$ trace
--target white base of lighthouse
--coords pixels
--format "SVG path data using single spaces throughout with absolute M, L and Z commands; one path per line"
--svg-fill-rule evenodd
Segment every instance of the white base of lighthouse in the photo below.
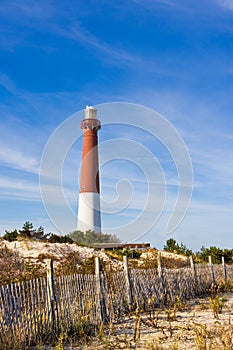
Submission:
M 97 233 L 101 232 L 100 208 L 100 194 L 95 192 L 85 192 L 79 194 L 79 198 L 78 219 L 78 224 L 77 229 L 81 231 L 86 232 L 87 230 L 91 230 L 96 232 Z

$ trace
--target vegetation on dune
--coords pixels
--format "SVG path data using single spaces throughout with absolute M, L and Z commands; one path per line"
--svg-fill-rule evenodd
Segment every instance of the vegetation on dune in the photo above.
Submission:
M 72 244 L 74 242 L 71 237 L 68 236 L 70 235 L 59 235 L 52 233 L 50 233 L 48 240 L 49 243 L 67 243 Z
M 33 224 L 28 221 L 26 221 L 23 226 L 21 230 L 18 230 L 16 229 L 12 231 L 9 231 L 5 230 L 5 234 L 3 235 L 3 239 L 10 241 L 15 241 L 19 238 L 23 238 L 42 239 L 46 238 L 50 235 L 44 233 L 44 229 L 41 225 L 39 228 L 35 229 L 33 226 Z
M 94 258 L 93 256 L 85 259 L 82 258 L 78 252 L 74 251 L 67 252 L 64 248 L 57 248 L 59 257 L 54 253 L 40 253 L 36 259 L 26 259 L 20 256 L 14 249 L 10 249 L 3 245 L 0 249 L 0 268 L 1 272 L 0 281 L 0 285 L 27 280 L 34 278 L 42 277 L 46 275 L 45 259 L 52 259 L 56 261 L 55 274 L 56 276 L 67 275 L 78 273 L 88 274 L 89 273 L 93 274 L 95 269 Z M 22 241 L 23 239 L 27 245 L 29 241 L 40 241 L 45 243 L 63 243 L 76 244 L 84 246 L 91 246 L 95 243 L 110 242 L 119 242 L 118 237 L 107 234 L 97 233 L 91 231 L 87 231 L 86 234 L 80 231 L 76 231 L 68 235 L 59 235 L 52 233 L 45 233 L 43 227 L 35 228 L 31 222 L 27 221 L 20 230 L 6 231 L 2 238 L 10 242 Z M 106 263 L 101 260 L 101 267 L 105 268 Z
M 31 222 L 27 221 L 23 225 L 22 229 L 10 231 L 5 230 L 5 234 L 3 235 L 3 239 L 11 242 L 22 238 L 46 241 L 50 243 L 72 243 L 74 242 L 80 245 L 87 246 L 92 246 L 97 243 L 119 243 L 120 241 L 116 235 L 107 234 L 101 233 L 102 232 L 97 233 L 91 230 L 85 232 L 79 231 L 74 231 L 69 234 L 65 235 L 59 235 L 51 232 L 47 233 L 44 232 L 44 228 L 41 226 L 36 229 Z
M 87 274 L 92 274 L 95 272 L 94 255 L 85 259 L 76 251 L 72 251 L 57 247 L 55 252 L 49 253 L 43 252 L 39 254 L 36 259 L 25 258 L 21 257 L 16 249 L 10 249 L 5 245 L 0 246 L 0 268 L 1 272 L 0 281 L 0 285 L 8 284 L 12 282 L 17 282 L 45 276 L 46 274 L 46 268 L 45 259 L 52 259 L 56 261 L 55 274 L 56 276 L 67 275 L 78 273 Z M 64 243 L 75 244 L 85 246 L 91 246 L 95 243 L 100 242 L 108 242 L 119 241 L 115 236 L 99 233 L 97 234 L 92 231 L 89 231 L 85 234 L 79 231 L 71 234 L 62 236 L 52 233 L 45 234 L 44 230 L 41 226 L 37 229 L 34 228 L 32 223 L 26 221 L 21 230 L 6 231 L 2 239 L 10 242 L 23 241 L 30 251 L 29 241 L 35 241 L 47 243 Z M 101 259 L 101 266 L 104 270 L 106 264 Z M 72 237 L 76 239 L 75 243 Z
M 4 285 L 9 284 L 13 282 L 18 282 L 46 276 L 46 268 L 45 259 L 50 259 L 51 256 L 44 254 L 40 254 L 36 260 L 22 258 L 18 253 L 4 246 L 0 250 L 0 269 L 1 273 L 0 278 L 0 285 Z M 63 253 L 63 256 L 59 260 L 52 257 L 56 261 L 56 265 L 54 269 L 54 273 L 56 277 L 61 276 L 76 274 L 76 273 L 83 274 L 95 274 L 95 268 L 94 255 L 87 258 L 83 259 L 78 252 L 72 251 L 74 252 Z M 105 270 L 107 267 L 107 263 L 102 259 L 100 259 L 101 270 Z
M 45 263 L 45 259 L 53 259 L 56 263 L 55 276 L 79 273 L 94 273 L 94 256 L 83 259 L 79 253 L 74 251 L 65 252 L 63 248 L 58 248 L 58 253 L 59 257 L 52 253 L 41 252 L 36 259 L 24 258 L 20 257 L 17 251 L 9 249 L 3 245 L 0 249 L 0 270 L 2 271 L 0 279 L 0 284 L 5 284 L 44 276 L 46 272 Z M 119 239 L 114 235 L 99 233 L 90 230 L 85 233 L 80 231 L 75 231 L 67 235 L 59 235 L 52 233 L 45 233 L 43 227 L 34 228 L 32 223 L 27 220 L 20 230 L 6 231 L 2 238 L 10 242 L 25 240 L 25 242 L 34 241 L 39 241 L 47 243 L 66 243 L 92 247 L 97 243 L 118 243 Z M 203 247 L 195 254 L 183 243 L 178 243 L 174 238 L 169 238 L 164 246 L 164 250 L 168 252 L 174 253 L 188 257 L 192 255 L 195 262 L 207 262 L 211 255 L 213 264 L 220 264 L 223 256 L 227 265 L 233 262 L 233 249 L 222 249 L 212 245 L 208 248 Z M 151 248 L 141 256 L 142 251 L 134 249 L 126 248 L 124 250 L 116 249 L 112 251 L 104 251 L 110 259 L 123 260 L 123 255 L 127 255 L 129 259 L 129 266 L 132 268 L 156 268 L 158 264 L 157 255 L 158 257 L 158 250 Z M 174 259 L 169 256 L 161 256 L 162 266 L 168 268 L 177 268 L 189 265 L 189 261 L 184 259 Z M 102 269 L 106 268 L 106 264 L 102 262 Z
M 26 221 L 21 229 L 10 231 L 5 230 L 5 234 L 1 238 L 10 242 L 19 240 L 20 239 L 28 239 L 39 240 L 51 243 L 75 243 L 82 246 L 94 247 L 97 243 L 120 243 L 119 238 L 115 235 L 101 233 L 97 233 L 91 230 L 85 232 L 79 231 L 74 231 L 66 235 L 59 235 L 51 232 L 45 233 L 42 225 L 35 229 L 32 222 Z M 207 248 L 202 245 L 201 250 L 195 253 L 184 244 L 183 242 L 179 243 L 173 238 L 169 238 L 164 245 L 163 250 L 169 252 L 183 255 L 187 257 L 191 256 L 196 257 L 198 262 L 208 262 L 208 257 L 211 256 L 213 264 L 218 264 L 222 262 L 222 257 L 224 257 L 226 263 L 233 263 L 233 249 L 222 249 L 215 246 L 211 246 Z M 123 254 L 133 258 L 139 258 L 141 253 L 140 251 L 127 248 L 123 251 L 116 248 L 110 255 L 117 257 L 121 257 Z
M 16 229 L 12 231 L 9 231 L 5 230 L 5 234 L 3 235 L 3 239 L 9 241 L 9 242 L 16 241 L 18 236 L 19 235 L 17 230 Z
M 208 262 L 208 259 L 210 255 L 212 258 L 212 263 L 216 264 L 220 264 L 222 260 L 222 257 L 224 257 L 225 262 L 228 263 L 232 263 L 233 261 L 233 249 L 222 249 L 215 246 L 210 246 L 209 248 L 205 248 L 203 245 L 200 251 L 201 252 L 197 252 L 197 256 L 200 260 L 204 262 Z
M 81 231 L 73 231 L 73 232 L 69 234 L 69 237 L 75 242 L 82 245 L 88 246 L 92 246 L 93 244 L 100 243 L 119 243 L 120 241 L 117 237 L 116 235 L 106 234 L 101 233 L 97 233 L 91 230 L 89 230 L 85 232 L 85 233 Z
M 165 251 L 173 253 L 180 254 L 187 256 L 189 256 L 193 255 L 193 254 L 192 250 L 188 249 L 185 244 L 181 243 L 180 245 L 172 238 L 171 238 L 167 240 L 166 243 L 163 248 Z
M 202 262 L 208 262 L 209 258 L 209 256 L 211 256 L 213 265 L 214 264 L 220 264 L 222 261 L 222 257 L 224 257 L 225 263 L 232 263 L 233 261 L 233 249 L 222 249 L 218 247 L 214 246 L 210 246 L 209 248 L 202 246 L 200 250 L 194 254 L 191 249 L 188 249 L 184 243 L 179 244 L 172 238 L 171 238 L 166 241 L 166 243 L 163 248 L 164 250 L 165 251 L 173 253 L 180 254 L 186 256 L 193 256 L 197 258 L 197 261 Z
M 1 273 L 0 278 L 0 285 L 7 284 L 13 282 L 17 282 L 25 280 L 31 280 L 29 279 L 45 276 L 45 271 L 40 263 L 35 263 L 30 260 L 26 260 L 20 257 L 18 253 L 13 251 L 5 246 L 0 249 L 0 269 Z
M 142 251 L 135 249 L 131 249 L 128 247 L 127 247 L 122 250 L 122 249 L 105 250 L 105 253 L 109 256 L 114 258 L 120 261 L 124 260 L 123 259 L 123 256 L 128 256 L 130 260 L 131 259 L 139 259 L 142 253 Z

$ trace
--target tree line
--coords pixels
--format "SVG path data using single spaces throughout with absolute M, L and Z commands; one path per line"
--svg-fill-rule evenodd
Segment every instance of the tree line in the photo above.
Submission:
M 196 258 L 196 260 L 202 261 L 207 263 L 210 255 L 212 258 L 212 263 L 216 264 L 220 264 L 223 256 L 226 263 L 233 263 L 233 249 L 222 249 L 218 247 L 214 246 L 210 246 L 209 248 L 202 246 L 200 250 L 195 253 L 190 249 L 188 249 L 184 243 L 179 244 L 172 238 L 171 238 L 166 241 L 166 243 L 163 248 L 166 251 L 174 253 L 181 254 L 187 256 L 192 256 Z
M 92 246 L 97 243 L 118 243 L 120 242 L 119 238 L 115 235 L 101 233 L 97 233 L 93 231 L 89 230 L 85 232 L 79 231 L 74 231 L 66 235 L 59 235 L 51 232 L 47 233 L 44 232 L 44 228 L 40 226 L 36 229 L 30 221 L 26 221 L 21 229 L 17 230 L 9 231 L 5 230 L 5 234 L 3 235 L 3 239 L 10 241 L 15 241 L 20 237 L 29 239 L 40 240 L 52 243 L 75 243 L 84 246 Z M 215 264 L 221 263 L 222 256 L 224 258 L 226 263 L 233 263 L 233 249 L 222 249 L 213 245 L 208 248 L 202 246 L 200 250 L 194 253 L 191 249 L 187 248 L 185 244 L 181 242 L 180 245 L 175 239 L 171 238 L 166 241 L 166 243 L 162 249 L 168 252 L 179 254 L 186 256 L 193 256 L 197 262 L 198 261 L 208 262 L 208 257 L 211 256 L 212 258 L 212 262 Z
M 91 230 L 86 231 L 85 233 L 81 231 L 74 231 L 66 235 L 59 235 L 54 233 L 48 232 L 50 233 L 45 233 L 44 229 L 41 225 L 37 228 L 34 228 L 33 224 L 27 220 L 21 228 L 22 229 L 10 231 L 5 230 L 5 234 L 3 235 L 3 239 L 11 242 L 15 241 L 19 238 L 33 239 L 36 240 L 46 241 L 50 243 L 76 243 L 80 245 L 86 246 L 90 246 L 96 243 L 116 243 L 120 242 L 116 235 L 107 234 L 101 233 L 97 233 Z

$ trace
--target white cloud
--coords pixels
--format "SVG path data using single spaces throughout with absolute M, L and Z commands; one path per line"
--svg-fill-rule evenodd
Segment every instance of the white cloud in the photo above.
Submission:
M 35 157 L 24 154 L 20 151 L 15 149 L 13 149 L 9 146 L 4 145 L 0 145 L 0 163 L 5 166 L 15 169 L 24 171 L 32 173 L 38 174 L 39 168 L 39 162 Z
M 101 59 L 106 60 L 113 64 L 119 61 L 123 62 L 125 66 L 126 65 L 131 65 L 139 67 L 137 65 L 143 62 L 141 58 L 135 55 L 133 55 L 121 49 L 109 45 L 101 39 L 92 34 L 90 31 L 83 27 L 79 24 L 76 23 L 66 28 L 56 27 L 54 26 L 49 29 L 58 35 L 78 42 L 87 46 L 91 47 L 95 49 L 101 53 Z
M 15 85 L 14 83 L 7 75 L 0 72 L 0 85 L 4 87 L 6 90 L 10 92 L 15 91 Z
M 33 182 L 16 179 L 15 178 L 5 177 L 1 176 L 3 177 L 0 177 L 0 191 L 1 199 L 6 199 L 15 201 L 16 200 L 36 201 L 40 201 L 39 186 L 38 184 Z
M 2 176 L 0 179 L 0 192 L 1 198 L 17 200 L 41 201 L 41 197 L 39 185 L 39 182 L 35 181 L 35 182 L 27 180 L 20 180 L 16 178 L 7 176 L 6 177 Z M 50 203 L 57 205 L 64 204 L 64 200 L 59 201 L 57 196 L 58 188 L 56 184 L 51 183 L 50 185 L 46 185 L 44 189 L 49 195 Z M 62 189 L 67 200 L 71 205 L 77 204 L 77 194 L 72 188 L 64 187 Z
M 39 187 L 36 184 L 27 182 L 22 180 L 19 180 L 7 177 L 0 177 L 0 188 L 5 189 L 23 190 L 24 191 L 38 192 Z
M 76 14 L 78 19 L 74 21 L 73 14 L 67 9 L 52 6 L 47 2 L 43 1 L 37 4 L 31 5 L 30 1 L 19 2 L 21 1 L 15 1 L 13 5 L 0 5 L 1 14 L 5 13 L 8 18 L 10 12 L 11 20 L 15 22 L 15 24 L 22 25 L 30 30 L 34 29 L 40 32 L 49 32 L 67 39 L 76 41 L 84 45 L 95 49 L 100 53 L 99 57 L 105 61 L 107 61 L 112 64 L 115 64 L 120 61 L 126 65 L 135 65 L 138 69 L 138 64 L 142 63 L 142 59 L 119 48 L 111 46 L 104 41 L 93 34 L 87 29 L 81 26 L 78 22 L 79 14 Z M 24 39 L 23 34 L 26 38 L 27 30 L 19 31 L 19 35 L 17 36 L 17 40 L 9 36 L 8 30 L 6 29 L 5 37 L 3 35 L 2 42 L 4 49 L 12 49 L 20 44 L 22 46 L 29 45 L 29 41 Z M 48 50 L 53 50 L 53 47 L 47 47 L 46 45 L 42 45 L 37 48 Z M 66 19 L 61 26 L 60 19 L 61 12 L 62 13 L 62 17 Z M 30 46 L 34 46 L 35 44 L 31 42 Z M 45 21 L 45 17 L 50 20 Z M 9 37 L 8 41 L 4 38 Z M 66 26 L 65 22 L 70 24 Z
M 231 0 L 217 0 L 217 1 L 221 6 L 231 10 L 233 10 L 233 1 Z
M 43 20 L 52 16 L 56 10 L 56 6 L 51 6 L 50 1 L 44 1 L 36 2 L 34 1 L 32 6 L 32 2 L 29 0 L 19 1 L 21 0 L 15 0 L 11 2 L 5 1 L 1 1 L 0 6 L 1 14 L 7 16 L 20 22 L 25 20 L 26 18 L 37 20 Z M 33 22 L 30 24 L 33 25 Z
M 150 7 L 154 7 L 159 4 L 161 5 L 175 7 L 177 2 L 175 2 L 171 0 L 132 0 L 132 2 L 134 2 L 138 4 L 142 4 L 142 5 Z

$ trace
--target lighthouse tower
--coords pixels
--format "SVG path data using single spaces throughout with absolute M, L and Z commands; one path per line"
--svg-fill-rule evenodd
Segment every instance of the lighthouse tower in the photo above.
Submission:
M 78 230 L 83 231 L 92 230 L 96 232 L 101 232 L 100 205 L 100 197 L 99 174 L 98 149 L 98 131 L 101 127 L 101 123 L 97 118 L 97 110 L 91 106 L 86 106 L 85 113 L 85 117 L 82 121 L 80 127 L 83 131 L 84 135 L 83 135 L 82 158 L 80 182 L 79 202 L 78 211 Z

